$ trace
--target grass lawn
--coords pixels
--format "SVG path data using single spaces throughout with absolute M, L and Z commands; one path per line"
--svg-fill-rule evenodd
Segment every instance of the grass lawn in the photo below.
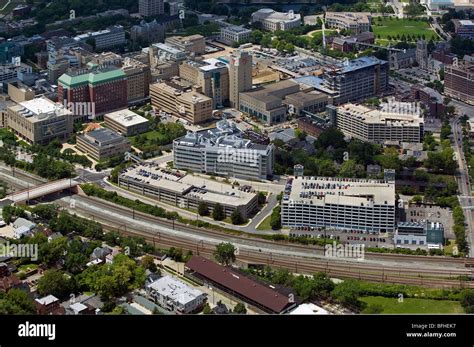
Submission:
M 271 216 L 272 215 L 268 215 L 257 227 L 256 229 L 259 230 L 270 230 L 272 229 L 270 224 Z
M 398 19 L 400 20 L 384 18 L 382 20 L 374 19 L 372 27 L 373 31 L 377 38 L 386 39 L 388 35 L 393 37 L 398 35 L 410 35 L 412 36 L 425 35 L 425 37 L 428 41 L 432 36 L 435 41 L 438 37 L 435 31 L 431 29 L 428 23 L 423 21 L 419 21 L 407 19 Z
M 21 271 L 26 272 L 34 270 L 38 268 L 38 265 L 36 264 L 26 264 L 18 267 L 18 269 L 21 273 Z
M 409 314 L 425 314 L 436 313 L 440 314 L 453 313 L 464 313 L 464 310 L 458 301 L 438 300 L 411 298 L 405 298 L 402 302 L 398 302 L 398 298 L 389 298 L 377 296 L 360 297 L 360 300 L 370 305 L 376 304 L 383 307 L 382 313 L 391 314 L 400 314 L 404 313 Z

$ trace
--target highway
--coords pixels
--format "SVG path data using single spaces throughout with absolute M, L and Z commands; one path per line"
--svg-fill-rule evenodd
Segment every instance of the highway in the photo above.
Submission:
M 474 258 L 474 249 L 473 244 L 474 236 L 473 211 L 467 207 L 472 206 L 471 191 L 469 173 L 463 150 L 462 145 L 462 128 L 460 122 L 459 117 L 456 117 L 451 120 L 451 124 L 454 140 L 454 147 L 459 168 L 459 173 L 456 178 L 458 182 L 460 194 L 459 199 L 461 205 L 463 209 L 467 225 L 466 230 L 466 237 L 469 244 L 469 256 Z
M 235 235 L 201 229 L 164 220 L 128 209 L 94 198 L 79 196 L 65 197 L 58 201 L 63 207 L 81 216 L 97 221 L 104 225 L 105 229 L 116 230 L 128 234 L 143 236 L 149 241 L 163 247 L 178 247 L 211 256 L 217 244 L 224 241 L 233 243 L 238 249 L 237 259 L 242 261 L 288 268 L 292 271 L 309 274 L 318 271 L 327 271 L 333 276 L 360 278 L 368 280 L 395 283 L 417 284 L 438 287 L 474 286 L 474 282 L 462 282 L 456 277 L 462 275 L 472 275 L 473 271 L 465 267 L 465 259 L 442 257 L 407 256 L 401 255 L 371 253 L 365 254 L 365 260 L 328 258 L 324 256 L 322 248 L 318 247 L 276 242 L 253 238 L 246 235 Z M 74 210 L 71 209 L 71 199 L 75 199 Z

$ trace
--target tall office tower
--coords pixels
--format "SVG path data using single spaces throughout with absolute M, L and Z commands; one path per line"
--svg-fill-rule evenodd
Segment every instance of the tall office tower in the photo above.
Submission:
M 154 16 L 162 14 L 164 14 L 164 4 L 163 0 L 139 0 L 139 14 L 145 17 Z
M 418 64 L 421 69 L 426 69 L 428 64 L 428 51 L 427 44 L 425 40 L 420 40 L 417 42 L 416 53 L 416 60 Z
M 247 91 L 252 89 L 252 55 L 245 51 L 238 51 L 232 55 L 229 66 L 229 98 L 231 107 L 239 109 L 239 93 Z

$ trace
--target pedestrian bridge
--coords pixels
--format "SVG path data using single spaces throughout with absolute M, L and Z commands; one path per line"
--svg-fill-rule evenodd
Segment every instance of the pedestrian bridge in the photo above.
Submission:
M 80 183 L 72 179 L 63 179 L 49 182 L 29 188 L 18 191 L 10 194 L 0 201 L 9 200 L 15 203 L 25 202 L 30 200 L 40 198 L 52 194 L 61 192 L 69 189 L 77 193 L 77 187 Z

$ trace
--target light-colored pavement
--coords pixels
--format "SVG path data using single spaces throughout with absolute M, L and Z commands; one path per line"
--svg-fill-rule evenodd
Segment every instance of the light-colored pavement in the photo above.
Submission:
M 254 217 L 257 221 L 252 220 L 246 225 L 234 225 L 220 221 L 216 221 L 209 217 L 200 216 L 196 213 L 183 209 L 137 193 L 123 189 L 111 184 L 105 178 L 102 187 L 107 190 L 115 192 L 121 196 L 133 200 L 139 199 L 143 202 L 161 207 L 168 211 L 176 212 L 183 217 L 192 220 L 201 220 L 214 225 L 245 232 L 269 234 L 273 234 L 276 232 L 270 231 L 257 231 L 256 227 L 271 211 L 276 204 L 276 197 L 272 194 L 269 199 L 269 203 Z
M 457 179 L 461 196 L 471 196 L 471 189 L 468 169 L 461 143 L 462 143 L 462 128 L 458 117 L 455 117 L 451 122 L 454 140 L 454 147 L 459 168 L 459 172 Z M 474 235 L 473 210 L 464 208 L 472 205 L 472 198 L 459 198 L 460 203 L 464 210 L 464 213 L 467 225 L 466 230 L 466 237 L 469 244 L 469 253 L 470 257 L 474 257 L 474 249 L 473 245 Z

